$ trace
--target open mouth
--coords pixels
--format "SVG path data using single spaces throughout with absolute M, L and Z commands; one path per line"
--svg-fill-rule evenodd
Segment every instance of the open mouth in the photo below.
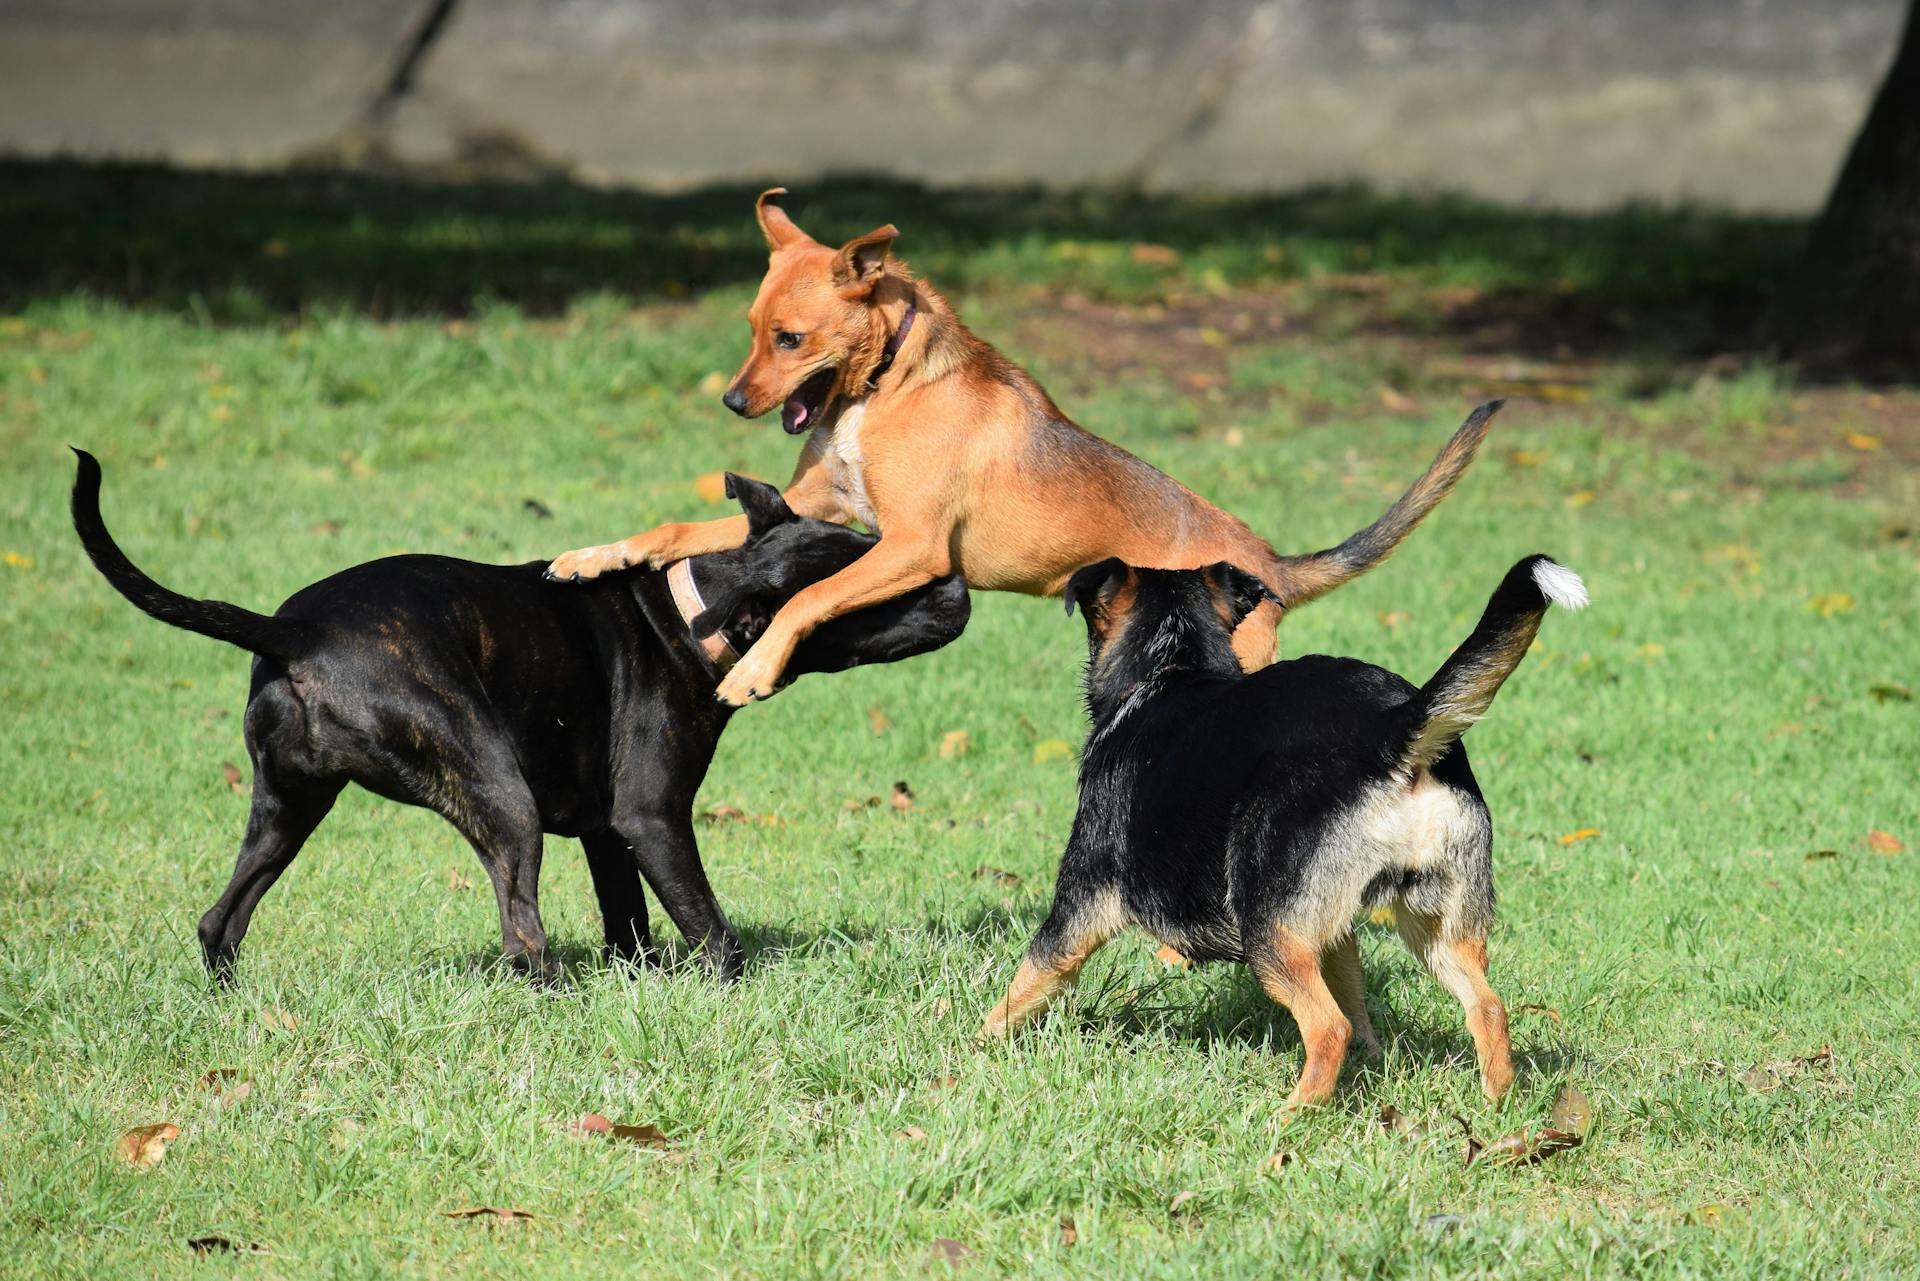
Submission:
M 800 434 L 815 424 L 827 402 L 836 376 L 836 371 L 831 367 L 820 371 L 803 381 L 786 400 L 782 408 L 781 419 L 783 429 L 789 434 Z

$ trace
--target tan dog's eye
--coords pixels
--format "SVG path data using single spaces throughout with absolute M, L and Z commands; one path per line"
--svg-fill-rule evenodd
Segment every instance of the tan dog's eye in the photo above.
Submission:
M 776 333 L 774 341 L 777 347 L 784 350 L 795 350 L 799 348 L 803 340 L 803 335 L 785 331 Z

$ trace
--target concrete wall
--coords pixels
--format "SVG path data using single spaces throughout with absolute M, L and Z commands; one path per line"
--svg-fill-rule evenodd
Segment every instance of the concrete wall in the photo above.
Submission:
M 1907 0 L 790 0 L 458 0 L 402 95 L 380 97 L 432 0 L 0 0 L 0 151 L 165 157 L 188 164 L 268 166 L 316 156 L 452 171 L 563 172 L 586 180 L 676 186 L 757 176 L 799 183 L 826 171 L 879 170 L 935 182 L 1137 183 L 1150 188 L 1272 189 L 1356 176 L 1387 188 L 1450 187 L 1523 202 L 1592 207 L 1631 198 L 1695 199 L 1753 209 L 1798 211 L 1818 206 L 1892 52 Z

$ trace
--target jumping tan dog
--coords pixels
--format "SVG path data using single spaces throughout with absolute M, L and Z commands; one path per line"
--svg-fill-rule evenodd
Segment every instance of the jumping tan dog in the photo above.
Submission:
M 1333 548 L 1307 555 L 1279 555 L 1245 525 L 1146 463 L 1070 421 L 1028 374 L 967 330 L 944 299 L 889 253 L 898 230 L 889 224 L 831 249 L 802 232 L 777 204 L 778 187 L 758 197 L 757 216 L 771 250 L 770 267 L 749 310 L 753 347 L 722 401 L 742 417 L 754 418 L 779 405 L 785 431 L 808 436 L 785 498 L 795 513 L 841 523 L 858 520 L 881 537 L 856 563 L 794 595 L 718 688 L 717 697 L 734 706 L 773 695 L 796 644 L 820 625 L 957 571 L 974 587 L 1057 597 L 1075 569 L 1113 556 L 1140 566 L 1186 569 L 1227 561 L 1261 578 L 1289 609 L 1323 594 L 1377 564 L 1444 498 L 1473 457 L 1500 402 L 1483 406 L 1454 434 L 1422 477 L 1375 523 Z M 611 544 L 569 552 L 551 563 L 550 577 L 587 578 L 641 563 L 654 567 L 739 546 L 747 536 L 746 520 L 740 516 L 697 523 L 670 523 Z M 1271 662 L 1281 608 L 1265 602 L 1235 632 L 1234 649 L 1248 671 Z

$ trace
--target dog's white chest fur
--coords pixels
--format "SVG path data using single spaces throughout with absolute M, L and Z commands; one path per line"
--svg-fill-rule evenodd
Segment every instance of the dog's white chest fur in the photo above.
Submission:
M 841 506 L 874 533 L 881 532 L 866 486 L 864 453 L 861 436 L 865 413 L 865 404 L 853 404 L 845 407 L 825 433 L 821 443 L 823 457 L 833 491 Z

